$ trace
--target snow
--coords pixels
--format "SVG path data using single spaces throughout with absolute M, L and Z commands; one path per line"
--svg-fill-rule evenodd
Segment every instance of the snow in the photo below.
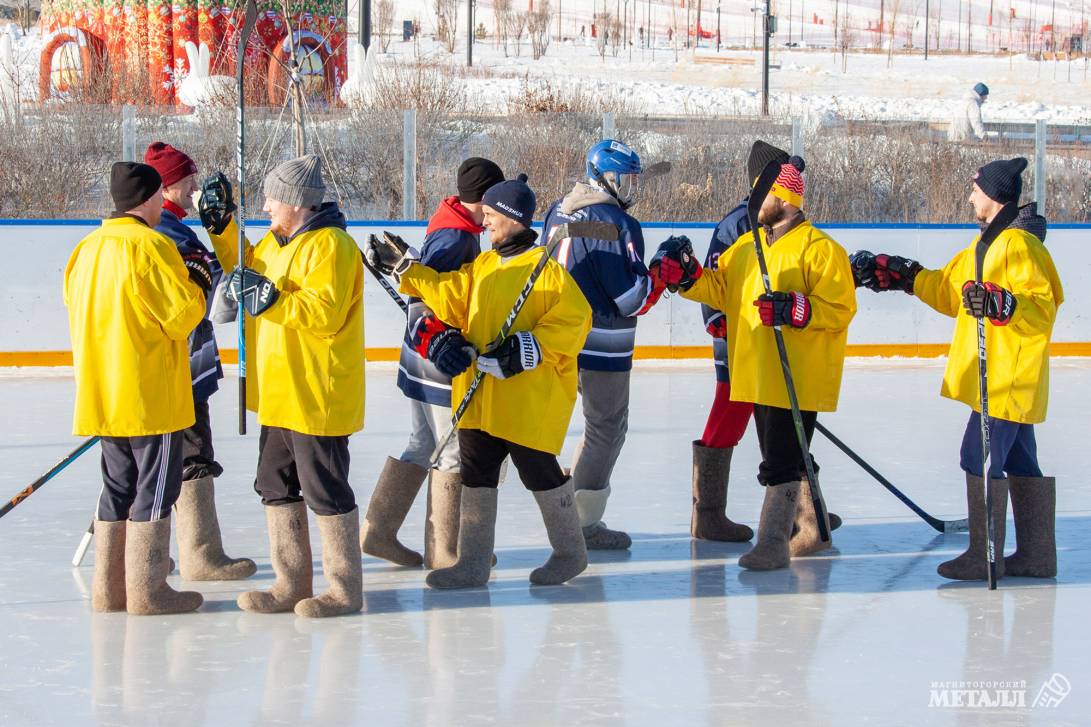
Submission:
M 634 374 L 630 436 L 615 473 L 606 522 L 634 534 L 631 553 L 593 553 L 587 572 L 564 587 L 530 588 L 527 573 L 548 556 L 545 535 L 533 500 L 512 475 L 501 490 L 496 569 L 488 588 L 461 592 L 430 592 L 420 570 L 402 570 L 365 558 L 365 614 L 322 622 L 242 613 L 233 604 L 238 592 L 272 583 L 262 509 L 252 488 L 257 436 L 234 434 L 234 378 L 212 400 L 217 452 L 226 470 L 216 487 L 227 552 L 257 558 L 260 570 L 248 583 L 181 584 L 204 592 L 206 603 L 197 614 L 161 618 L 91 613 L 88 599 L 94 550 L 79 570 L 67 564 L 91 516 L 100 481 L 96 457 L 88 454 L 0 521 L 0 723 L 7 725 L 138 724 L 606 724 L 1083 724 L 1091 707 L 1089 523 L 1091 492 L 1085 485 L 1086 412 L 1091 405 L 1091 360 L 1054 360 L 1050 420 L 1038 428 L 1041 462 L 1058 480 L 1059 577 L 1054 581 L 1007 578 L 991 593 L 981 583 L 950 584 L 937 577 L 934 566 L 966 547 L 966 536 L 937 534 L 820 437 L 814 444 L 828 504 L 846 520 L 834 536 L 837 550 L 768 574 L 742 572 L 735 562 L 747 546 L 694 542 L 689 539 L 690 442 L 702 429 L 713 384 L 711 365 L 640 364 Z M 848 361 L 840 410 L 822 421 L 931 514 L 951 519 L 965 516 L 964 488 L 956 457 L 967 409 L 938 397 L 942 361 Z M 68 435 L 73 385 L 66 370 L 8 370 L 0 378 L 1 495 L 12 495 L 71 450 L 78 440 Z M 367 430 L 352 437 L 352 480 L 363 505 L 386 455 L 398 453 L 409 435 L 408 412 L 390 365 L 368 365 Z M 758 458 L 752 428 L 735 454 L 728 514 L 756 525 L 762 494 L 754 479 Z M 1001 697 L 982 682 L 1023 682 L 1023 705 L 982 709 L 952 706 L 959 701 Z M 424 513 L 422 494 L 402 531 L 406 544 L 421 547 Z M 1072 687 L 1059 706 L 1032 706 L 1044 682 Z M 577 412 L 562 459 L 565 463 L 583 426 Z

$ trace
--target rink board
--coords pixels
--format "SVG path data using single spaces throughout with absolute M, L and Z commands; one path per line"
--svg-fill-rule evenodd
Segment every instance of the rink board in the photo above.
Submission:
M 71 365 L 70 343 L 61 292 L 65 264 L 74 245 L 99 224 L 92 220 L 0 220 L 0 234 L 9 245 L 19 245 L 19 275 L 4 277 L 0 283 L 0 366 L 34 366 Z M 945 355 L 953 322 L 922 305 L 910 303 L 903 295 L 877 295 L 862 290 L 858 296 L 859 310 L 849 330 L 849 355 L 930 357 Z M 1053 335 L 1053 355 L 1091 356 L 1091 325 L 1083 312 L 1091 308 L 1091 290 L 1076 283 L 1091 278 L 1091 257 L 1086 254 L 1091 225 L 1053 225 L 1048 234 L 1048 246 L 1066 287 L 1066 303 L 1061 309 Z M 977 229 L 971 225 L 869 225 L 849 224 L 822 226 L 850 252 L 863 248 L 915 258 L 928 268 L 940 267 L 971 240 Z M 700 318 L 700 307 L 678 297 L 666 297 L 640 321 L 637 338 L 637 358 L 707 358 L 711 348 Z M 365 276 L 365 312 L 369 360 L 396 360 L 405 318 L 370 276 Z M 645 223 L 645 258 L 649 260 L 659 242 L 675 233 L 689 236 L 703 257 L 714 227 L 711 223 Z M 414 221 L 351 221 L 348 229 L 359 243 L 380 230 L 391 230 L 413 245 L 422 242 L 426 223 Z M 230 324 L 216 327 L 225 362 L 235 362 L 236 328 Z M 253 240 L 268 230 L 257 222 L 247 226 Z

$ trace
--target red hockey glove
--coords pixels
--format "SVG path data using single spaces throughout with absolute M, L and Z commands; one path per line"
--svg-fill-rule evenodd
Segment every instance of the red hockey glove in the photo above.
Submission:
M 723 314 L 719 314 L 710 321 L 705 328 L 708 334 L 714 338 L 727 338 L 726 318 Z
M 758 307 L 763 325 L 768 326 L 779 326 L 786 325 L 799 329 L 806 327 L 811 319 L 811 309 L 809 301 L 804 294 L 796 292 L 776 292 L 762 295 L 753 303 Z
M 963 285 L 963 301 L 968 314 L 977 318 L 988 317 L 994 325 L 1002 326 L 1006 325 L 1011 321 L 1017 306 L 1017 300 L 1010 292 L 990 282 L 980 283 L 969 281 Z

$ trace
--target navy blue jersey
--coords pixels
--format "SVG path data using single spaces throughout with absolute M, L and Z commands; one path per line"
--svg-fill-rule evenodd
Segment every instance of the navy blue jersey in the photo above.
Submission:
M 412 347 L 412 338 L 416 327 L 428 309 L 419 298 L 410 297 L 406 331 L 403 340 L 399 361 L 398 386 L 406 396 L 412 399 L 434 405 L 451 407 L 451 379 L 443 374 L 429 361 L 418 354 Z M 480 252 L 479 234 L 470 231 L 462 212 L 454 213 L 450 207 L 445 209 L 444 205 L 457 203 L 457 197 L 454 202 L 446 200 L 433 218 L 421 250 L 421 263 L 441 273 L 453 271 L 474 260 Z M 455 224 L 461 227 L 444 227 L 433 229 L 436 224 Z
M 705 268 L 717 269 L 720 255 L 730 247 L 741 236 L 751 229 L 747 215 L 746 199 L 728 213 L 718 224 L 714 231 L 704 263 Z M 727 383 L 729 379 L 726 338 L 714 338 L 713 343 L 713 354 L 717 381 Z M 722 312 L 703 304 L 701 304 L 702 314 L 706 327 L 718 319 L 725 317 Z
M 194 400 L 198 402 L 206 401 L 218 388 L 218 380 L 224 378 L 213 326 L 207 316 L 213 297 L 210 292 L 206 297 L 206 316 L 197 326 L 189 337 L 189 354 Z M 160 222 L 155 229 L 169 238 L 176 244 L 180 254 L 199 251 L 208 255 L 213 280 L 213 291 L 219 285 L 223 270 L 214 252 L 207 249 L 197 236 L 194 230 L 168 209 L 163 209 Z
M 554 226 L 575 221 L 601 221 L 613 223 L 619 230 L 619 241 L 605 241 L 578 237 L 562 240 L 555 249 L 554 258 L 569 271 L 588 301 L 593 313 L 592 328 L 578 359 L 580 369 L 603 371 L 627 371 L 631 369 L 638 313 L 642 311 L 652 289 L 652 282 L 644 262 L 644 240 L 639 222 L 614 203 L 598 203 L 579 208 L 569 213 L 562 211 L 562 199 L 551 207 L 544 220 L 543 242 L 549 242 Z

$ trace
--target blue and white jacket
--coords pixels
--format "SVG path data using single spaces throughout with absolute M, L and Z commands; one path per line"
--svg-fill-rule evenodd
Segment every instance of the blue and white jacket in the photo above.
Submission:
M 429 222 L 419 262 L 441 273 L 456 270 L 475 259 L 480 252 L 479 228 L 455 196 L 444 199 Z M 443 374 L 429 361 L 418 354 L 412 346 L 413 335 L 420 320 L 429 310 L 419 298 L 410 297 L 406 331 L 400 353 L 397 385 L 408 398 L 434 405 L 451 407 L 451 379 Z
M 210 293 L 206 298 L 206 309 L 205 316 L 189 336 L 190 368 L 195 402 L 205 402 L 218 388 L 218 382 L 224 375 L 216 342 L 213 325 L 207 317 L 214 297 Z M 224 272 L 214 252 L 207 249 L 197 236 L 192 227 L 186 225 L 171 209 L 164 207 L 159 224 L 155 229 L 175 242 L 180 254 L 198 251 L 206 254 L 213 280 L 212 291 L 216 289 Z
M 653 286 L 644 258 L 644 240 L 639 222 L 623 210 L 611 195 L 585 182 L 579 182 L 573 190 L 549 209 L 544 221 L 543 244 L 548 244 L 554 227 L 576 221 L 601 221 L 613 223 L 619 229 L 619 241 L 604 241 L 579 237 L 564 239 L 556 246 L 554 257 L 574 278 L 593 310 L 592 328 L 578 359 L 579 368 L 587 370 L 619 372 L 631 370 L 638 315 L 645 311 Z
M 749 220 L 747 216 L 746 198 L 732 210 L 720 221 L 715 229 L 704 264 L 706 268 L 717 269 L 720 255 L 735 243 L 738 238 L 750 230 Z M 725 338 L 713 338 L 713 353 L 717 382 L 729 383 L 729 377 L 727 351 L 727 342 Z M 722 312 L 703 304 L 701 304 L 702 314 L 706 328 L 716 320 L 725 316 Z

